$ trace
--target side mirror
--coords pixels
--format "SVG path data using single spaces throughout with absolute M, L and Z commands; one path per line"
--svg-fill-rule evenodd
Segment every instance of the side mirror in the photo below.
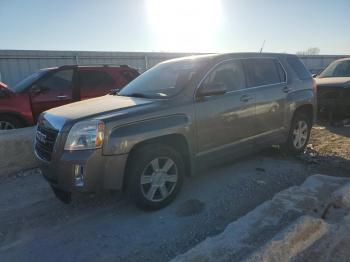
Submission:
M 317 74 L 312 74 L 312 77 L 315 78 L 317 77 Z
M 112 95 L 117 95 L 120 90 L 120 88 L 116 88 L 111 90 L 110 90 L 109 94 Z
M 33 94 L 39 94 L 49 90 L 49 88 L 37 85 L 38 84 L 34 84 L 30 89 L 30 92 Z
M 37 85 L 35 84 L 31 87 L 30 92 L 33 94 L 38 94 L 42 92 L 42 89 Z
M 226 93 L 227 91 L 227 89 L 225 85 L 220 83 L 215 83 L 211 84 L 206 84 L 202 85 L 198 91 L 197 96 L 198 98 L 202 98 L 210 96 L 222 95 Z

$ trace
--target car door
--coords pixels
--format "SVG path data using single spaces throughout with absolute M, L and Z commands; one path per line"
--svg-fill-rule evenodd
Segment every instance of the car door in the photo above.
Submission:
M 287 93 L 291 91 L 288 87 L 286 81 L 286 73 L 277 58 L 250 58 L 243 61 L 248 77 L 248 87 L 255 89 L 256 99 L 256 107 L 255 128 L 255 134 L 257 137 L 257 141 L 262 143 L 282 137 L 282 133 L 284 130 L 284 122 L 286 102 Z M 262 139 L 263 136 L 266 139 Z
M 203 87 L 204 89 L 209 84 L 223 84 L 227 90 L 225 94 L 209 96 L 202 98 L 196 98 L 195 106 L 198 150 L 198 155 L 200 156 L 213 151 L 221 151 L 224 153 L 231 150 L 233 146 L 249 139 L 254 133 L 255 101 L 255 95 L 253 91 L 246 88 L 246 80 L 241 60 L 229 60 L 221 63 L 215 66 L 206 77 L 197 91 L 197 95 Z
M 82 100 L 91 98 L 105 95 L 109 93 L 113 89 L 118 88 L 118 85 L 114 78 L 108 73 L 100 69 L 88 68 L 79 68 L 79 79 L 80 99 Z
M 54 71 L 49 73 L 44 77 L 36 82 L 30 89 L 30 97 L 32 106 L 32 110 L 34 118 L 37 119 L 40 113 L 49 109 L 73 102 L 74 74 L 74 69 L 61 69 L 63 70 Z

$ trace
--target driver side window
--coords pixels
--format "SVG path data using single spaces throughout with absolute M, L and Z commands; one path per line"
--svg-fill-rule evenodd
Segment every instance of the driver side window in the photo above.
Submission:
M 224 85 L 228 92 L 240 90 L 245 88 L 246 84 L 245 77 L 243 69 L 242 62 L 238 60 L 231 61 L 225 62 L 217 66 L 206 78 L 203 83 L 203 86 L 215 84 L 220 85 Z
M 39 82 L 38 85 L 43 88 L 50 90 L 60 91 L 61 90 L 68 89 L 72 89 L 73 87 L 72 79 L 73 77 L 73 71 L 72 69 L 69 69 L 65 70 L 57 71 L 48 77 Z

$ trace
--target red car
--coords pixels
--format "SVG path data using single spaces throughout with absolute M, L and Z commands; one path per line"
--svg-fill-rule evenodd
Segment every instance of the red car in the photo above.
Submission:
M 43 69 L 27 77 L 12 87 L 8 87 L 4 84 L 0 82 L 0 130 L 18 128 L 35 124 L 40 113 L 49 109 L 77 101 L 104 95 L 108 94 L 113 90 L 120 89 L 139 75 L 137 70 L 126 66 L 65 66 L 54 68 Z

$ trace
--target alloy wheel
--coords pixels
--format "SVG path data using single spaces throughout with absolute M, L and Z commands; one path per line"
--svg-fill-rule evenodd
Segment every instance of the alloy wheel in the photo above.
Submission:
M 0 121 L 0 130 L 6 130 L 15 129 L 15 127 L 12 123 L 5 121 Z
M 306 121 L 302 120 L 301 120 L 297 122 L 296 122 L 295 126 L 293 130 L 293 144 L 296 149 L 300 149 L 304 146 L 307 141 L 308 135 L 308 125 Z
M 147 200 L 154 202 L 159 202 L 164 200 L 169 197 L 175 188 L 178 181 L 178 169 L 176 164 L 171 158 L 167 157 L 159 157 L 152 160 L 144 169 L 140 179 L 140 184 L 142 193 Z

